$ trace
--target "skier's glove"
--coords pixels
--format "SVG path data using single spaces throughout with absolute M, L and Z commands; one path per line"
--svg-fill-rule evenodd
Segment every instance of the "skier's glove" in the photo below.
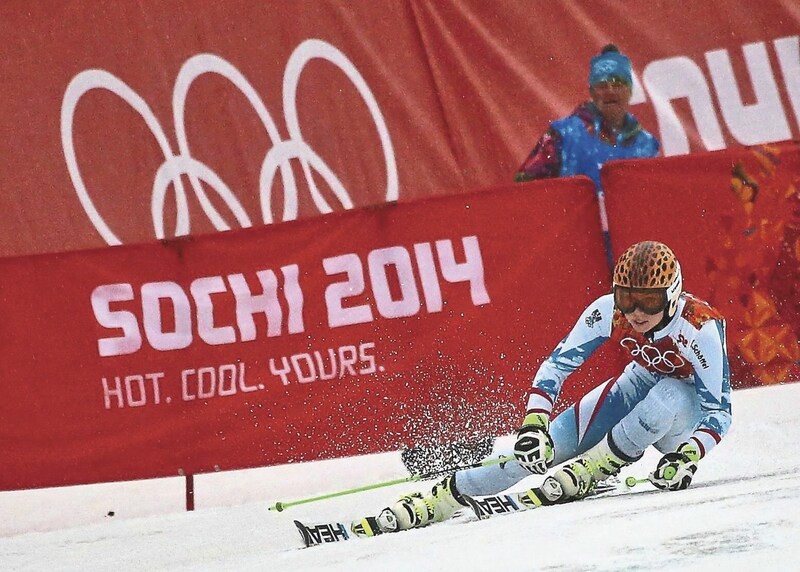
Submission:
M 544 474 L 552 463 L 554 458 L 554 447 L 553 442 L 548 432 L 549 420 L 547 416 L 542 414 L 532 413 L 526 416 L 521 427 L 517 430 L 517 437 L 514 449 L 515 456 L 520 465 L 531 472 L 537 474 Z
M 660 489 L 674 491 L 688 488 L 697 469 L 697 463 L 700 458 L 700 452 L 694 444 L 684 443 L 678 447 L 677 451 L 664 455 L 659 462 L 655 470 L 649 478 L 653 485 Z

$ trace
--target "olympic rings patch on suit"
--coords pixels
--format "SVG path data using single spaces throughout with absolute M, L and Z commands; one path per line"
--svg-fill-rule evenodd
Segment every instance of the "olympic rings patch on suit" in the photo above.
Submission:
M 658 348 L 647 344 L 641 346 L 634 338 L 626 337 L 620 341 L 620 345 L 630 351 L 632 357 L 639 358 L 649 367 L 660 373 L 667 374 L 672 374 L 686 364 L 685 359 L 679 354 L 672 350 L 668 350 L 662 353 Z

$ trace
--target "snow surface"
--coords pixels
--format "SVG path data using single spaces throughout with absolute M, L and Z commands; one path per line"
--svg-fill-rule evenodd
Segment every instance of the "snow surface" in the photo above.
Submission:
M 410 483 L 293 507 L 279 514 L 266 509 L 277 500 L 287 501 L 406 476 L 398 453 L 394 453 L 196 477 L 197 511 L 183 513 L 184 492 L 181 478 L 31 491 L 0 493 L 0 570 L 249 570 L 412 571 L 437 570 L 639 571 L 662 570 L 800 570 L 800 383 L 733 392 L 734 423 L 727 437 L 702 463 L 691 489 L 667 494 L 644 484 L 627 494 L 592 499 L 479 521 L 465 513 L 450 521 L 418 530 L 303 549 L 292 521 L 346 520 L 374 513 L 401 494 L 422 488 L 424 484 Z M 643 476 L 652 469 L 659 455 L 652 451 L 622 475 Z M 531 477 L 522 484 L 533 485 L 542 477 Z

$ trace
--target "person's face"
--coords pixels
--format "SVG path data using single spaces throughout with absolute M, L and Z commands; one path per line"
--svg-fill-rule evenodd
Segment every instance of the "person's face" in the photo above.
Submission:
M 633 312 L 623 314 L 633 329 L 638 333 L 643 334 L 655 328 L 661 321 L 664 315 L 665 310 L 662 310 L 656 314 L 652 315 L 643 312 L 640 308 L 636 307 Z
M 607 81 L 598 82 L 590 87 L 590 94 L 593 101 L 606 122 L 612 125 L 621 125 L 627 111 L 632 92 L 631 88 L 624 81 L 614 78 L 612 78 Z

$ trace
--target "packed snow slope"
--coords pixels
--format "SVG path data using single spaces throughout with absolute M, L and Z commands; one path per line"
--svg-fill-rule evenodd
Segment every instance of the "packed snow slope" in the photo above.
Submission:
M 198 478 L 198 509 L 193 513 L 180 512 L 183 484 L 178 479 L 138 483 L 0 494 L 0 570 L 150 570 L 368 571 L 483 570 L 592 571 L 709 570 L 800 570 L 800 383 L 737 391 L 733 395 L 734 423 L 727 437 L 701 464 L 691 489 L 667 494 L 644 484 L 630 492 L 479 521 L 469 514 L 423 529 L 303 549 L 292 521 L 347 520 L 375 512 L 401 494 L 430 484 L 411 483 L 293 507 L 279 514 L 266 509 L 277 500 L 287 501 L 405 476 L 397 453 L 286 466 Z M 653 468 L 659 454 L 652 451 L 622 475 L 643 476 Z M 534 485 L 540 477 L 530 477 L 523 484 Z

